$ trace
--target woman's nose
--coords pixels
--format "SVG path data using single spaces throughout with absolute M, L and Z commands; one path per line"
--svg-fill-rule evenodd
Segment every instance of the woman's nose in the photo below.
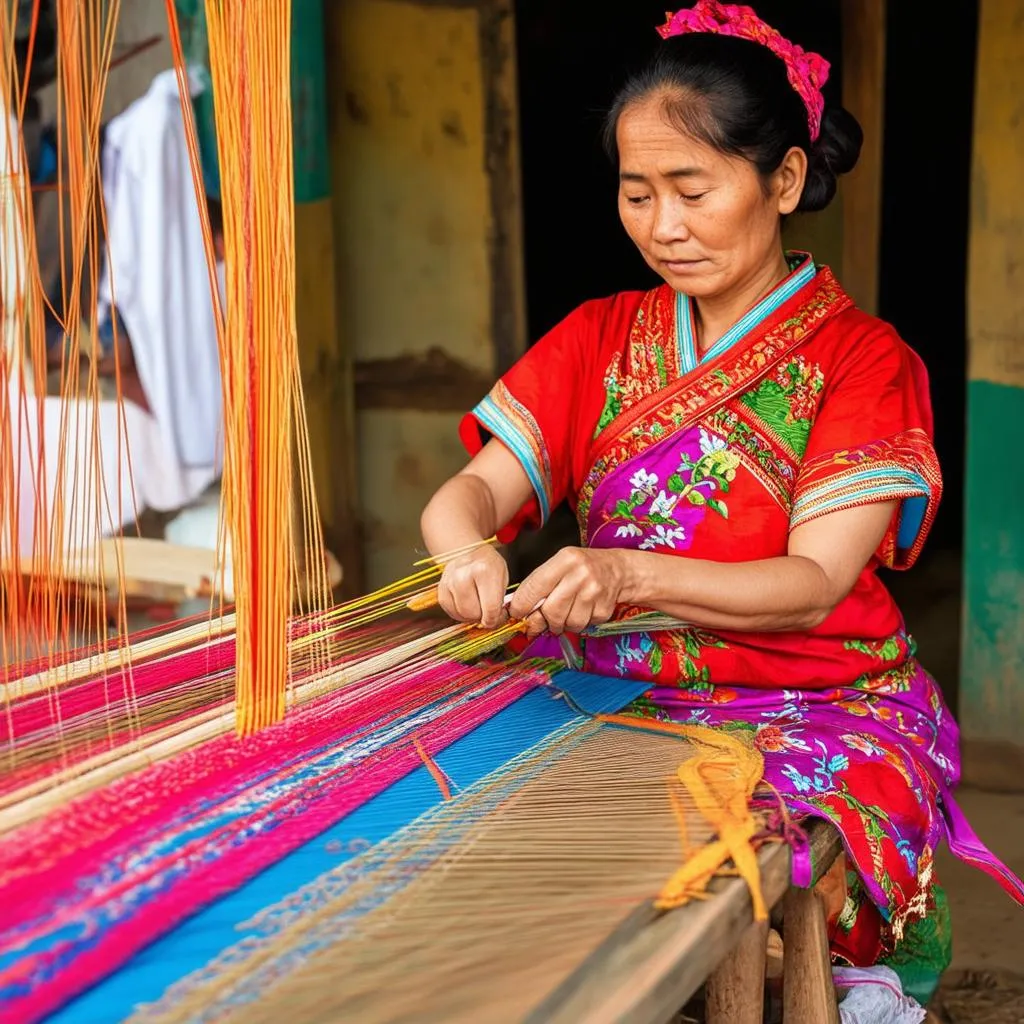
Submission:
M 667 246 L 680 241 L 687 241 L 690 234 L 686 221 L 685 212 L 679 203 L 671 201 L 662 201 L 655 204 L 655 213 L 652 234 L 652 240 L 659 244 Z

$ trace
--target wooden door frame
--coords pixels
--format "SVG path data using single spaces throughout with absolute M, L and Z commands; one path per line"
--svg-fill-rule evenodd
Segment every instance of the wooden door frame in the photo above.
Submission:
M 842 271 L 844 287 L 861 309 L 874 315 L 878 312 L 879 277 L 882 217 L 883 159 L 885 119 L 886 0 L 842 0 L 842 94 L 844 107 L 857 117 L 864 131 L 864 142 L 858 166 L 842 183 L 843 223 Z

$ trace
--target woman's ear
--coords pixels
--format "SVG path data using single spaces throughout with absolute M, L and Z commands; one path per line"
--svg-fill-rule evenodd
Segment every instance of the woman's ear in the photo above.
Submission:
M 774 175 L 779 214 L 784 216 L 793 213 L 798 206 L 805 184 L 808 166 L 807 154 L 800 147 L 793 147 L 786 154 Z

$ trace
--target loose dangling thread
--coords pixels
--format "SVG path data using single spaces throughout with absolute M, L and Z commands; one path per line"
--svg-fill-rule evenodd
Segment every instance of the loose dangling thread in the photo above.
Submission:
M 753 841 L 757 831 L 757 823 L 750 806 L 754 791 L 764 775 L 763 756 L 751 746 L 730 733 L 677 723 L 641 720 L 625 715 L 599 715 L 598 721 L 630 728 L 674 735 L 690 740 L 697 746 L 696 752 L 679 766 L 677 777 L 702 815 L 713 828 L 717 838 L 688 854 L 683 842 L 685 861 L 661 890 L 653 905 L 660 910 L 674 909 L 692 900 L 705 897 L 711 881 L 730 860 L 751 892 L 755 921 L 765 921 L 769 914 L 764 899 Z
M 444 801 L 452 800 L 451 784 L 444 772 L 426 749 L 418 735 L 414 735 L 412 741 L 415 748 L 426 768 L 437 785 Z

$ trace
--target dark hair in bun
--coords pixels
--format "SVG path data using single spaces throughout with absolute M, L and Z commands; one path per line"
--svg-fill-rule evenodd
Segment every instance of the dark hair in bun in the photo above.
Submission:
M 807 108 L 789 81 L 784 62 L 763 45 L 738 37 L 707 33 L 694 33 L 671 37 L 661 43 L 649 64 L 629 78 L 618 93 L 606 119 L 604 134 L 605 149 L 615 163 L 618 159 L 616 132 L 619 118 L 628 107 L 655 94 L 665 95 L 665 114 L 672 125 L 722 153 L 748 159 L 765 179 L 773 173 L 791 148 L 799 147 L 808 155 L 808 172 L 798 211 L 809 212 L 825 209 L 836 193 L 838 176 L 854 169 L 860 153 L 864 133 L 854 116 L 841 107 L 826 106 L 818 139 L 811 143 Z

